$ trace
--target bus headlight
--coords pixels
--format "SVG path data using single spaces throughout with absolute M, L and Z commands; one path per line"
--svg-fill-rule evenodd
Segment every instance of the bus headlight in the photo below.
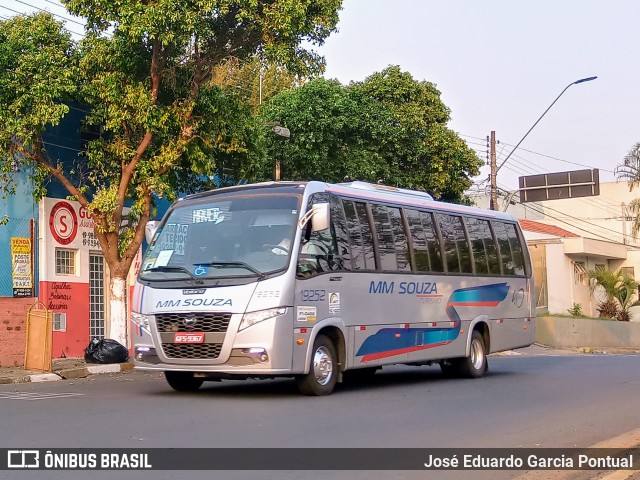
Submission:
M 131 315 L 131 321 L 137 325 L 147 330 L 149 329 L 149 317 L 146 315 L 138 313 L 132 312 Z
M 285 307 L 276 308 L 246 313 L 244 314 L 240 325 L 239 330 L 240 331 L 265 320 L 286 314 L 287 310 Z

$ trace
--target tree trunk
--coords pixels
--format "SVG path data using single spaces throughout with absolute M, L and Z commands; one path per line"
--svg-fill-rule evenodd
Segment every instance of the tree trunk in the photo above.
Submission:
M 125 278 L 111 277 L 110 290 L 111 294 L 110 301 L 110 338 L 117 341 L 128 348 L 128 328 L 126 302 L 126 282 Z

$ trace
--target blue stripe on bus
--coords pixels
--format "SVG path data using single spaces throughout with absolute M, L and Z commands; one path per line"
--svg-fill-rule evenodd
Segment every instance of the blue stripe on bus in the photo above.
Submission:
M 362 362 L 398 355 L 449 344 L 459 336 L 461 327 L 461 320 L 455 306 L 474 306 L 495 307 L 506 298 L 509 291 L 507 282 L 455 290 L 451 295 L 447 303 L 446 312 L 453 325 L 447 328 L 384 328 L 366 338 L 355 356 L 362 356 Z

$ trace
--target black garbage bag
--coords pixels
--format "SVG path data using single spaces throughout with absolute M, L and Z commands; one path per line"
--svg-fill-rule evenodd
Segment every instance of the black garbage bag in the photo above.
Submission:
M 128 361 L 129 357 L 128 350 L 123 345 L 116 341 L 111 339 L 101 339 L 93 338 L 85 350 L 85 361 L 89 363 L 109 364 L 114 363 L 120 363 Z

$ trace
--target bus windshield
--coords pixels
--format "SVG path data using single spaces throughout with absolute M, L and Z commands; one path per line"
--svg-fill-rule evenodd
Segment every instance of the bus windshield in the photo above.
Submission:
M 283 270 L 288 266 L 297 221 L 299 217 L 300 197 L 292 195 L 257 195 L 213 197 L 176 205 L 156 233 L 145 256 L 139 278 L 146 281 L 173 282 L 184 280 L 193 283 L 201 283 L 207 279 L 233 278 L 262 279 L 267 274 Z

